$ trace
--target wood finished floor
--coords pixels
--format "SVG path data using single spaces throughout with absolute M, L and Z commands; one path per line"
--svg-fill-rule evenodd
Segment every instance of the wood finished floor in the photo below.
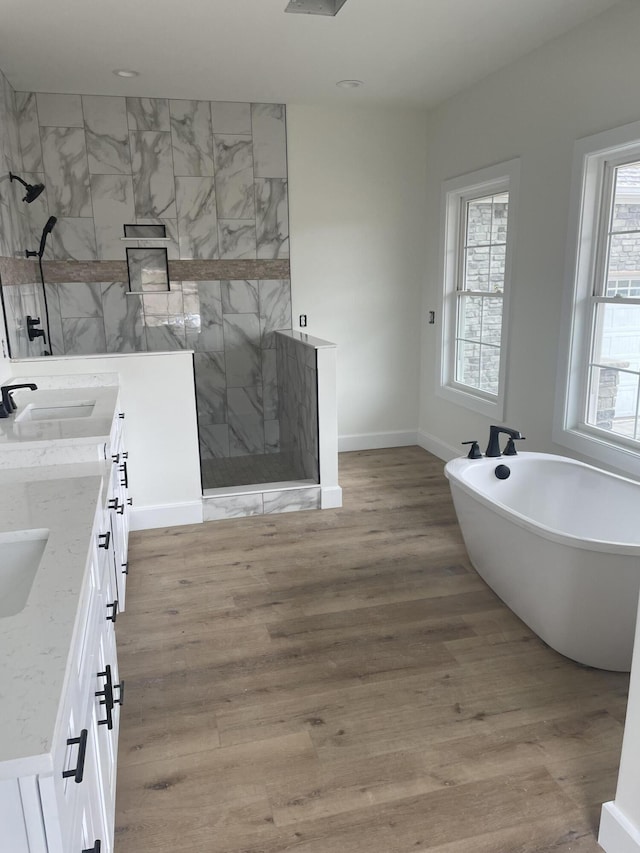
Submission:
M 343 509 L 234 520 L 132 534 L 127 610 L 117 622 L 120 670 L 127 683 L 120 738 L 115 853 L 405 853 L 409 851 L 440 853 L 595 853 L 600 804 L 614 796 L 626 702 L 627 676 L 582 668 L 545 647 L 493 594 L 470 567 L 458 528 L 441 462 L 417 447 L 343 454 L 340 458 Z

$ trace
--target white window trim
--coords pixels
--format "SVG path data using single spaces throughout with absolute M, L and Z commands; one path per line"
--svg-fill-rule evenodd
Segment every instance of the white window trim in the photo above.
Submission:
M 553 430 L 553 441 L 595 461 L 635 477 L 640 477 L 640 450 L 633 446 L 625 446 L 625 437 L 609 436 L 603 431 L 584 424 L 583 417 L 591 314 L 590 305 L 601 215 L 602 182 L 606 162 L 617 162 L 640 157 L 640 121 L 578 140 L 575 144 L 572 175 L 563 303 L 561 318 L 561 333 Z
M 516 240 L 516 228 L 520 167 L 520 159 L 514 159 L 509 161 L 459 176 L 443 182 L 441 201 L 442 218 L 439 267 L 443 276 L 442 307 L 440 329 L 440 344 L 438 348 L 436 396 L 499 421 L 504 421 L 508 355 L 508 341 L 513 261 L 513 250 Z M 499 378 L 499 391 L 497 395 L 491 395 L 454 382 L 454 371 L 457 301 L 457 273 L 460 232 L 459 226 L 461 205 L 472 196 L 509 191 L 509 207 L 503 300 Z

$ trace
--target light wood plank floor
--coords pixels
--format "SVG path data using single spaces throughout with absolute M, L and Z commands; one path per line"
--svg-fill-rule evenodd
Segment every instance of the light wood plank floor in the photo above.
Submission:
M 441 462 L 417 447 L 342 454 L 343 509 L 236 520 L 133 534 L 127 610 L 117 622 L 121 675 L 126 679 L 126 703 L 122 712 L 116 824 L 116 853 L 282 853 L 421 853 L 595 853 L 600 804 L 614 795 L 626 702 L 627 676 L 582 668 L 545 647 L 496 597 L 470 567 L 457 525 Z

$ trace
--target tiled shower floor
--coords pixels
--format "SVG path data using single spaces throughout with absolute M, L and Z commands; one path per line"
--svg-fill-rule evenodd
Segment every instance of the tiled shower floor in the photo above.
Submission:
M 292 462 L 289 455 L 274 453 L 207 460 L 203 460 L 201 464 L 202 470 L 203 488 L 207 489 L 265 483 L 272 483 L 298 480 L 301 476 Z

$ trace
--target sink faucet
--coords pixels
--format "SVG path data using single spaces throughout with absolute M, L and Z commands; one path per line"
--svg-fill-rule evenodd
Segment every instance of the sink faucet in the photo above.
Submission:
M 33 383 L 21 383 L 2 386 L 0 388 L 1 393 L 0 414 L 0 419 L 7 417 L 18 408 L 12 398 L 11 391 L 21 388 L 28 388 L 32 390 L 37 390 L 37 385 Z
M 500 457 L 501 455 L 499 440 L 499 436 L 502 432 L 510 437 L 508 444 L 509 451 L 509 455 L 516 455 L 515 447 L 513 443 L 514 440 L 519 440 L 524 438 L 519 431 L 508 427 L 504 427 L 496 425 L 491 425 L 489 442 L 485 454 L 486 457 Z

